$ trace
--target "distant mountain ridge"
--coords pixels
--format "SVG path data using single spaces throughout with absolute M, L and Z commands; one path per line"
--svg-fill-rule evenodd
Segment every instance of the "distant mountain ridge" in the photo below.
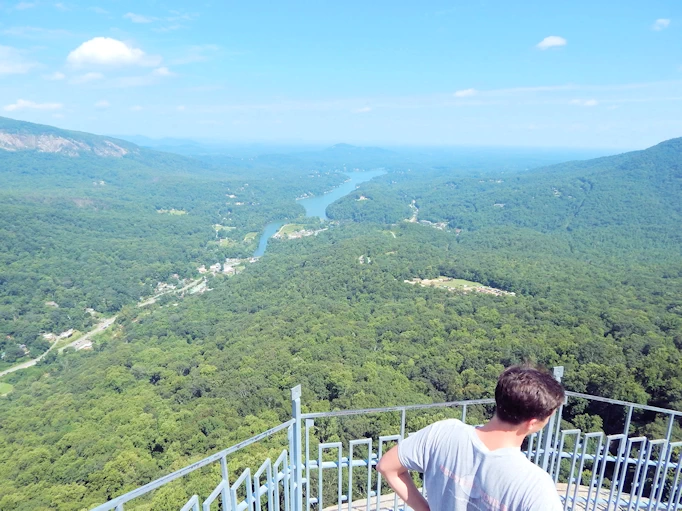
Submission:
M 42 153 L 49 153 L 60 154 L 72 157 L 76 157 L 86 154 L 109 158 L 120 158 L 127 155 L 139 153 L 139 148 L 135 145 L 128 142 L 110 137 L 99 136 L 87 133 L 61 129 L 46 125 L 37 124 L 0 117 L 0 150 L 11 152 L 28 151 L 36 151 Z
M 471 198 L 478 212 L 496 208 L 495 218 L 498 223 L 561 230 L 604 228 L 622 228 L 629 232 L 637 230 L 650 236 L 656 233 L 677 236 L 678 226 L 682 218 L 682 137 L 662 142 L 647 149 L 588 160 L 568 162 L 537 169 L 527 175 L 490 187 Z
M 356 146 L 344 143 L 340 143 L 332 146 L 323 151 L 327 153 L 336 153 L 339 155 L 353 156 L 370 154 L 375 155 L 395 155 L 395 152 L 383 148 L 367 146 Z
M 358 201 L 358 194 L 352 194 L 329 206 L 328 215 L 334 219 L 367 222 L 394 223 L 411 216 L 407 206 L 411 201 L 419 211 L 415 220 L 435 224 L 443 222 L 451 228 L 470 232 L 485 229 L 531 229 L 545 233 L 570 233 L 580 231 L 579 238 L 594 244 L 607 240 L 622 247 L 663 247 L 682 246 L 680 230 L 682 217 L 682 138 L 674 138 L 646 149 L 586 160 L 573 161 L 540 167 L 521 173 L 500 172 L 489 176 L 457 175 L 450 166 L 394 175 L 395 184 L 383 180 L 364 185 L 362 194 L 372 200 Z

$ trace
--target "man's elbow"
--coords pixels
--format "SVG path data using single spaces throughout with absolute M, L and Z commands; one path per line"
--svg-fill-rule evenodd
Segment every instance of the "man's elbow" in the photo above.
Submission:
M 381 474 L 385 476 L 400 472 L 405 470 L 400 463 L 398 456 L 397 450 L 397 446 L 391 449 L 380 458 L 376 466 L 376 470 Z
M 387 465 L 385 458 L 382 457 L 378 462 L 376 466 L 376 469 L 380 474 L 385 475 L 388 469 Z

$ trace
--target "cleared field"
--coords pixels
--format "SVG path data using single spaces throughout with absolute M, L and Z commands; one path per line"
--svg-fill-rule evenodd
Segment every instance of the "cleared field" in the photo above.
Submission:
M 464 288 L 480 287 L 484 286 L 480 283 L 475 282 L 462 279 L 456 279 L 440 280 L 447 278 L 443 277 L 441 278 L 428 281 L 423 281 L 429 283 L 426 285 L 431 285 L 437 287 Z
M 7 394 L 13 390 L 13 386 L 11 384 L 5 383 L 0 382 L 0 396 L 3 396 Z
M 215 224 L 214 227 L 216 231 L 224 231 L 229 232 L 237 229 L 233 226 L 224 226 L 219 224 Z
M 483 287 L 482 283 L 479 283 L 462 279 L 454 279 L 444 276 L 440 276 L 434 279 L 412 279 L 411 283 L 418 283 L 423 286 L 427 286 L 456 289 L 466 289 Z
M 169 210 L 161 209 L 156 211 L 158 212 L 157 213 L 163 214 L 178 215 L 185 215 L 188 213 L 184 210 L 180 210 L 172 209 Z
M 500 289 L 485 286 L 479 283 L 462 279 L 454 279 L 444 276 L 440 276 L 434 279 L 425 279 L 415 278 L 403 281 L 406 283 L 414 285 L 418 284 L 423 287 L 427 286 L 447 289 L 451 291 L 459 291 L 464 293 L 473 292 L 490 294 L 498 296 L 515 296 L 514 292 L 505 291 Z
M 300 224 L 284 224 L 280 229 L 278 233 L 281 236 L 287 236 L 293 233 L 304 229 L 304 226 Z

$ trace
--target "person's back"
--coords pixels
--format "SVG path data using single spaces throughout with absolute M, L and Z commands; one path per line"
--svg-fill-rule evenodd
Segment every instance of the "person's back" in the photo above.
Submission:
M 560 384 L 548 373 L 528 366 L 516 366 L 507 369 L 500 375 L 495 392 L 496 410 L 493 419 L 478 429 L 456 420 L 446 420 L 435 423 L 413 434 L 383 456 L 376 467 L 397 494 L 415 511 L 443 510 L 450 511 L 560 511 L 563 507 L 549 475 L 524 457 L 520 448 L 525 437 L 541 430 L 564 399 L 564 391 Z M 419 493 L 407 470 L 413 470 L 423 473 L 426 499 Z
M 431 510 L 468 511 L 493 511 L 533 510 L 551 511 L 563 509 L 552 480 L 548 474 L 525 457 L 519 448 L 511 447 L 489 450 L 478 436 L 475 428 L 454 419 L 437 422 L 403 440 L 398 449 L 398 455 L 401 463 L 405 468 L 423 473 L 425 491 Z

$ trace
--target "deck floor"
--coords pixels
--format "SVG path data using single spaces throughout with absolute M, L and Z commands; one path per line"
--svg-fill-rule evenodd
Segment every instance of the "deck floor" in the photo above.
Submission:
M 589 507 L 589 511 L 623 511 L 627 510 L 630 499 L 630 494 L 621 494 L 621 504 L 614 508 L 612 504 L 607 510 L 607 506 L 605 502 L 599 503 L 595 509 L 593 501 L 596 492 L 593 490 L 590 496 L 592 502 Z M 587 511 L 584 501 L 587 497 L 588 487 L 584 486 L 580 486 L 578 491 L 577 498 L 578 502 L 571 507 L 570 501 L 574 497 L 575 487 L 573 484 L 570 490 L 568 511 Z M 381 495 L 378 511 L 394 511 L 395 497 L 394 492 Z M 348 503 L 343 503 L 341 507 L 341 511 L 367 511 L 367 499 L 354 500 L 349 508 Z M 567 483 L 557 483 L 557 491 L 562 498 L 566 496 Z M 377 511 L 377 501 L 376 497 L 369 498 L 369 511 Z M 609 497 L 609 489 L 602 489 L 600 497 L 605 500 Z M 323 511 L 339 511 L 339 506 L 337 505 L 325 507 Z M 640 507 L 648 505 L 648 499 L 640 498 Z M 402 509 L 402 503 L 399 499 L 397 509 Z M 630 509 L 634 509 L 634 501 L 637 497 L 634 497 Z

